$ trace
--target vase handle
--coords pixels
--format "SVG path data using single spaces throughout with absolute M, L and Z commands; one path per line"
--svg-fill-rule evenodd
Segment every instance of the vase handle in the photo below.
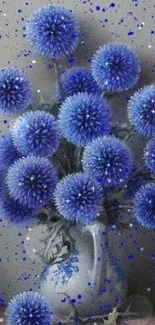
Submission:
M 90 273 L 90 281 L 96 292 L 99 294 L 100 292 L 101 284 L 103 287 L 103 281 L 106 277 L 107 271 L 107 262 L 108 262 L 107 258 L 108 254 L 107 255 L 106 247 L 104 250 L 104 244 L 106 240 L 105 231 L 106 233 L 105 226 L 100 222 L 96 221 L 95 223 L 90 225 L 86 226 L 85 230 L 90 232 L 92 236 L 93 240 L 94 248 L 94 258 L 93 265 L 92 269 Z

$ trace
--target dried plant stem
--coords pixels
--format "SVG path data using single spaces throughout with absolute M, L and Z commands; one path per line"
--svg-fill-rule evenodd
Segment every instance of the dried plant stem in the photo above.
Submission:
M 93 316 L 90 318 L 80 318 L 77 320 L 68 320 L 70 319 L 62 321 L 62 325 L 67 324 L 82 324 L 93 323 L 97 321 L 103 321 L 103 324 L 108 321 L 105 320 L 105 318 L 108 318 L 109 314 L 103 314 L 105 315 Z M 134 313 L 130 312 L 132 313 L 118 313 L 118 316 L 124 319 L 125 318 L 131 317 L 136 316 L 134 317 L 138 316 L 138 313 Z M 54 323 L 51 325 L 57 325 L 60 323 Z M 108 324 L 111 325 L 113 324 Z

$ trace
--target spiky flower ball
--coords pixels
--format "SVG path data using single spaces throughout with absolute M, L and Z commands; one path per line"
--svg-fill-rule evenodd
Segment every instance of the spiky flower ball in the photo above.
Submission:
M 144 157 L 146 164 L 147 167 L 150 172 L 155 173 L 155 138 L 152 139 L 148 142 L 146 147 L 144 151 Z
M 20 159 L 11 166 L 8 171 L 7 178 L 7 184 L 11 195 L 13 199 L 18 200 L 18 202 L 30 208 L 37 208 L 42 207 L 51 200 L 52 200 L 57 181 L 57 177 L 55 168 L 51 164 L 46 158 L 37 156 L 31 155 Z
M 13 142 L 12 138 L 10 134 L 9 134 L 0 138 L 0 170 L 3 171 L 4 171 L 18 159 L 22 156 L 20 154 L 14 145 Z
M 48 5 L 50 6 L 45 6 L 36 11 L 32 16 L 29 21 L 27 25 L 27 35 L 28 39 L 33 47 L 37 53 L 53 59 L 57 59 L 68 55 L 71 51 L 75 49 L 78 43 L 79 37 L 79 24 L 76 19 L 70 11 L 57 5 Z
M 85 224 L 94 220 L 98 212 L 99 212 L 103 194 L 101 186 L 91 177 L 85 173 L 80 173 L 76 174 L 73 174 L 66 177 L 61 180 L 57 185 L 55 193 L 55 198 L 56 204 L 60 213 L 68 220 L 72 222 L 76 221 L 77 223 L 81 223 Z
M 152 183 L 142 186 L 136 194 L 134 201 L 134 215 L 139 222 L 145 227 L 151 230 L 155 230 L 155 183 Z
M 99 93 L 99 89 L 97 85 L 92 76 L 91 71 L 89 68 L 85 67 L 73 67 L 69 69 L 68 69 L 62 74 L 60 79 L 64 92 L 66 95 L 66 97 L 68 97 L 78 93 L 79 92 L 98 93 Z M 59 88 L 57 84 L 56 91 L 56 96 L 58 101 L 62 102 L 63 100 L 60 89 Z
M 96 177 L 98 181 L 102 183 L 106 187 L 116 186 L 122 183 L 128 176 L 131 170 L 132 166 L 133 159 L 132 158 L 132 154 L 130 148 L 126 144 L 126 143 L 114 137 L 110 136 L 104 136 L 98 138 L 94 140 L 86 146 L 83 155 L 83 164 L 84 170 L 90 173 L 91 177 Z
M 16 69 L 11 68 L 10 70 L 9 68 L 7 69 L 0 70 L 0 112 L 2 113 L 6 113 L 13 114 L 17 112 L 21 111 L 27 108 L 29 105 L 31 101 L 32 97 L 32 91 L 31 86 L 24 73 Z
M 146 136 L 154 136 L 155 134 L 155 85 L 150 85 L 152 86 L 146 86 L 141 89 L 134 94 L 128 104 L 128 116 L 129 120 L 138 132 Z
M 86 93 L 79 93 L 70 97 L 65 100 L 60 109 L 59 118 L 59 126 L 62 133 L 67 140 L 73 143 L 78 146 L 82 146 L 99 136 L 105 134 L 109 134 L 111 130 L 111 125 L 112 113 L 111 108 L 106 100 L 100 97 L 99 95 L 90 93 L 91 94 Z
M 7 317 L 8 325 L 51 325 L 53 321 L 53 312 L 51 307 L 49 303 L 46 299 L 45 297 L 38 293 L 33 291 L 31 292 L 24 292 L 13 297 L 13 299 L 9 302 L 7 310 Z
M 0 212 L 2 217 L 9 225 L 17 227 L 23 227 L 27 226 L 32 222 L 34 218 L 37 214 L 37 211 L 33 209 L 23 205 L 16 200 L 13 199 L 9 194 L 6 188 L 4 191 L 3 189 L 2 195 L 0 199 Z
M 41 111 L 29 111 L 16 119 L 15 123 L 14 123 L 11 131 L 14 143 L 18 150 L 20 152 L 24 155 L 34 154 L 35 155 L 45 156 L 50 156 L 55 152 L 59 145 L 59 134 L 56 120 L 52 115 L 47 112 Z
M 139 61 L 135 52 L 124 44 L 118 43 L 110 43 L 105 45 L 98 50 L 94 56 L 92 60 L 92 73 L 95 80 L 100 88 L 106 92 L 114 93 L 115 92 L 121 92 L 130 89 L 135 84 L 136 84 L 139 78 L 140 68 Z

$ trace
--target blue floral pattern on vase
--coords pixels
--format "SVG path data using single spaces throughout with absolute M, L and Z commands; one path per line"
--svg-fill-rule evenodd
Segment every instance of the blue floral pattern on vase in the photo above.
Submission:
M 79 269 L 78 264 L 79 260 L 78 255 L 79 255 L 78 250 L 75 250 L 66 261 L 59 264 L 57 264 L 57 269 L 52 272 L 52 276 L 50 280 L 51 281 L 56 281 L 56 286 L 58 283 L 58 282 L 63 284 L 68 282 L 68 280 L 72 277 L 75 272 L 79 272 Z M 38 282 L 46 281 L 48 275 L 51 267 L 53 266 L 51 265 L 46 265 L 43 269 L 43 270 L 39 278 L 40 281 Z
M 51 265 L 46 265 L 43 269 L 40 275 L 39 279 L 39 283 L 43 282 L 41 281 L 46 281 L 47 277 L 49 273 L 49 268 L 50 270 Z
M 79 260 L 78 256 L 79 254 L 77 250 L 75 250 L 66 261 L 58 265 L 58 266 L 57 270 L 53 271 L 53 272 L 52 276 L 51 281 L 55 281 L 56 285 L 59 283 L 60 283 L 64 284 L 68 282 L 68 280 L 72 277 L 75 272 L 79 272 L 79 269 L 78 264 Z

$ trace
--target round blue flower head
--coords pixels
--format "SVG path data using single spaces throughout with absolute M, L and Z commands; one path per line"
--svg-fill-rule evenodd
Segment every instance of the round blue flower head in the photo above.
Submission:
M 37 53 L 53 59 L 57 59 L 67 55 L 76 48 L 78 44 L 79 36 L 79 24 L 76 19 L 70 11 L 57 5 L 48 5 L 50 6 L 45 6 L 36 11 L 32 16 L 29 21 L 27 25 L 27 37 L 31 44 L 34 48 Z
M 5 136 L 0 138 L 0 170 L 3 171 L 4 171 L 18 159 L 22 156 L 20 154 L 14 145 L 13 142 L 11 135 L 9 134 L 10 135 L 5 135 Z
M 47 112 L 41 111 L 29 111 L 16 119 L 15 123 L 14 123 L 11 131 L 14 143 L 18 150 L 20 152 L 24 155 L 34 154 L 35 155 L 46 156 L 50 156 L 55 152 L 59 145 L 59 134 L 56 120 L 52 115 Z
M 91 71 L 89 68 L 85 67 L 73 67 L 71 68 L 66 70 L 61 76 L 61 84 L 66 95 L 66 97 L 68 97 L 78 93 L 79 92 L 98 93 L 99 93 L 99 89 L 97 85 L 92 76 Z M 56 96 L 58 101 L 62 102 L 63 100 L 58 84 L 56 87 Z
M 148 142 L 146 147 L 144 151 L 144 157 L 146 164 L 147 167 L 150 172 L 155 173 L 155 138 L 152 139 Z
M 116 92 L 121 92 L 130 89 L 135 84 L 136 84 L 139 78 L 140 68 L 139 61 L 135 52 L 124 44 L 118 43 L 109 43 L 98 50 L 94 56 L 92 60 L 92 73 L 95 80 L 101 89 L 107 92 L 113 93 Z
M 110 134 L 111 130 L 112 110 L 107 101 L 97 94 L 79 93 L 66 99 L 64 103 L 61 106 L 59 116 L 59 126 L 62 133 L 67 140 L 73 143 L 78 146 L 82 146 L 91 141 L 97 137 L 104 134 Z
M 141 89 L 134 94 L 128 104 L 128 116 L 130 123 L 134 126 L 137 131 L 138 132 L 146 136 L 154 136 L 155 134 L 155 85 L 150 85 L 152 86 L 146 86 Z
M 64 218 L 72 222 L 76 221 L 76 222 L 85 224 L 94 220 L 98 212 L 99 212 L 102 201 L 103 194 L 101 186 L 91 177 L 85 173 L 79 173 L 77 174 L 73 174 L 66 177 L 61 180 L 57 185 L 55 193 L 55 198 L 56 204 L 60 213 L 64 216 Z
M 98 181 L 106 187 L 116 186 L 122 183 L 128 176 L 131 170 L 133 161 L 132 156 L 131 150 L 129 148 L 126 143 L 114 137 L 110 136 L 104 136 L 98 138 L 94 140 L 86 146 L 83 155 L 83 164 L 84 170 L 90 173 L 91 177 L 96 177 Z
M 31 101 L 32 97 L 32 91 L 31 86 L 25 75 L 25 74 L 18 70 L 12 68 L 10 69 L 6 69 L 0 70 L 0 112 L 5 113 L 13 114 L 19 111 L 26 109 L 29 105 Z
M 136 193 L 134 201 L 134 215 L 139 222 L 145 227 L 151 230 L 155 230 L 155 183 L 149 183 L 151 184 L 147 184 L 141 187 L 137 193 Z
M 55 168 L 51 164 L 46 158 L 37 156 L 31 155 L 20 159 L 11 166 L 8 171 L 7 178 L 7 183 L 10 193 L 13 199 L 18 200 L 18 202 L 31 208 L 37 208 L 42 207 L 50 201 L 53 197 L 53 193 L 55 189 L 57 181 L 57 177 Z
M 8 222 L 11 226 L 20 227 L 18 226 L 23 227 L 28 226 L 33 220 L 36 215 L 37 215 L 37 211 L 34 211 L 33 209 L 26 206 L 24 206 L 20 203 L 12 198 L 9 194 L 6 188 L 4 191 L 3 189 L 2 195 L 0 199 L 0 211 L 3 219 Z
M 7 310 L 7 317 L 8 325 L 51 325 L 53 321 L 53 312 L 49 303 L 44 296 L 36 292 L 31 291 L 29 292 L 24 292 L 13 297 L 11 301 L 9 302 Z

